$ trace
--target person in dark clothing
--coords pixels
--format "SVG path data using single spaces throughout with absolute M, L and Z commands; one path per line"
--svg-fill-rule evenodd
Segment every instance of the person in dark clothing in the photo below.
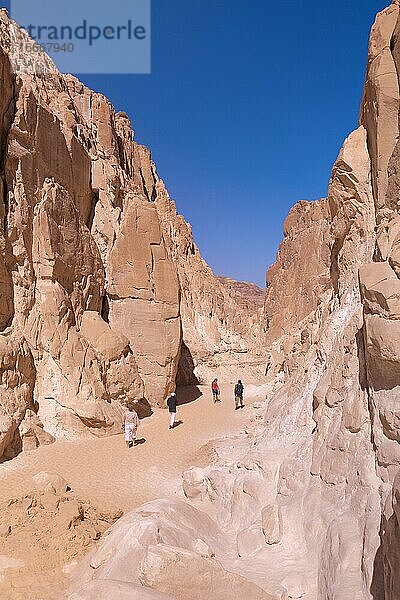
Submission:
M 235 386 L 234 392 L 235 400 L 235 410 L 239 409 L 244 407 L 243 400 L 243 396 L 244 388 L 242 383 L 239 379 L 237 383 Z
M 177 409 L 177 398 L 175 393 L 174 392 L 168 397 L 167 402 L 167 404 L 169 412 L 170 418 L 170 422 L 169 429 L 173 429 L 174 427 L 175 420 Z
M 214 403 L 219 402 L 220 402 L 219 396 L 220 394 L 220 390 L 217 381 L 219 380 L 215 379 L 214 379 L 211 385 L 212 392 Z
M 265 376 L 267 376 L 270 369 L 272 365 L 271 358 L 269 358 L 265 368 Z

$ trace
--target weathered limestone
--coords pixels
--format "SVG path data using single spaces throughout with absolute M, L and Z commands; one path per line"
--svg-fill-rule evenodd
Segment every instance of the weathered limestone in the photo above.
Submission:
M 15 40 L 19 37 L 30 39 L 2 10 L 0 14 L 0 71 L 2 94 L 0 102 L 0 217 L 4 226 L 0 234 L 0 358 L 7 364 L 2 382 L 5 391 L 0 412 L 0 457 L 10 458 L 22 448 L 32 448 L 55 437 L 72 437 L 76 435 L 101 435 L 120 432 L 121 406 L 133 401 L 141 416 L 151 413 L 151 405 L 164 405 L 167 394 L 175 384 L 196 382 L 193 344 L 200 340 L 198 361 L 215 368 L 215 357 L 219 352 L 228 364 L 228 378 L 238 375 L 235 369 L 261 332 L 259 310 L 248 314 L 249 303 L 243 296 L 223 287 L 195 249 L 190 228 L 177 212 L 157 174 L 149 151 L 135 142 L 128 115 L 116 112 L 106 98 L 88 89 L 71 75 L 61 75 L 44 52 L 25 57 Z M 256 353 L 250 360 L 258 370 L 264 361 Z M 183 253 L 184 245 L 194 250 Z M 32 423 L 32 414 L 39 420 Z
M 102 546 L 92 551 L 74 574 L 70 600 L 92 597 L 83 590 L 91 589 L 94 581 L 111 580 L 132 589 L 141 584 L 154 591 L 181 600 L 195 600 L 208 597 L 229 600 L 234 597 L 247 597 L 257 600 L 274 600 L 274 596 L 267 593 L 256 585 L 225 569 L 218 560 L 218 556 L 227 542 L 219 529 L 207 515 L 181 501 L 159 500 L 145 505 L 121 518 L 111 530 Z M 204 547 L 209 549 L 205 556 Z M 163 597 L 156 594 L 154 598 Z
M 188 502 L 214 517 L 206 530 L 220 532 L 236 542 L 234 553 L 222 552 L 215 539 L 203 539 L 225 566 L 259 581 L 267 592 L 282 598 L 305 598 L 311 600 L 399 600 L 399 524 L 400 412 L 398 399 L 400 391 L 400 217 L 399 140 L 400 6 L 397 0 L 378 15 L 371 33 L 366 80 L 360 114 L 360 126 L 347 138 L 333 168 L 327 198 L 313 203 L 300 202 L 289 212 L 276 262 L 268 271 L 264 318 L 268 350 L 268 383 L 261 388 L 267 393 L 264 421 L 247 434 L 244 440 L 230 440 L 230 454 L 223 451 L 225 441 L 216 442 L 220 457 L 211 467 L 190 469 L 183 474 L 183 490 Z M 228 333 L 216 320 L 203 325 L 200 304 L 219 316 L 221 296 L 198 302 L 194 272 L 207 279 L 206 267 L 199 264 L 194 270 L 179 277 L 184 281 L 184 339 L 190 341 L 200 330 L 203 347 Z M 156 182 L 162 222 L 169 222 L 168 235 L 178 272 L 188 263 L 179 257 L 190 256 L 190 263 L 198 260 L 185 222 L 177 220 L 173 206 L 167 203 L 161 182 Z M 159 565 L 184 564 L 189 540 L 184 535 L 148 555 L 156 578 L 147 580 L 152 586 L 169 592 L 174 590 L 160 574 Z M 202 525 L 198 522 L 189 539 L 201 537 Z M 136 527 L 145 526 L 146 514 Z M 204 563 L 194 562 L 201 573 Z M 105 543 L 99 552 L 107 553 Z
M 267 348 L 261 348 L 260 309 L 238 285 L 216 279 L 195 246 L 189 226 L 176 211 L 146 149 L 135 143 L 127 115 L 115 112 L 104 98 L 87 90 L 71 76 L 61 77 L 44 57 L 46 100 L 30 75 L 18 72 L 15 87 L 16 56 L 7 57 L 7 30 L 1 32 L 1 74 L 9 89 L 0 104 L 2 160 L 0 164 L 6 228 L 0 243 L 0 286 L 5 299 L 0 315 L 1 401 L 0 454 L 10 458 L 24 445 L 40 444 L 43 430 L 53 435 L 116 432 L 123 402 L 161 403 L 176 378 L 187 383 L 223 368 L 229 380 L 239 367 L 259 369 L 268 352 L 265 417 L 239 440 L 215 442 L 220 451 L 212 466 L 190 469 L 183 474 L 183 491 L 187 501 L 165 500 L 147 504 L 122 518 L 75 572 L 71 600 L 102 594 L 139 595 L 140 584 L 149 587 L 149 597 L 185 598 L 214 597 L 398 600 L 400 423 L 400 219 L 399 138 L 400 8 L 397 1 L 379 15 L 372 30 L 359 126 L 345 141 L 332 172 L 327 199 L 299 203 L 289 212 L 276 262 L 269 270 L 263 317 Z M 65 519 L 78 518 L 73 505 Z
M 399 467 L 397 399 L 400 381 L 398 244 L 399 234 L 398 130 L 399 108 L 398 76 L 400 61 L 398 46 L 399 4 L 395 2 L 378 16 L 371 34 L 366 81 L 360 116 L 361 127 L 347 139 L 334 167 L 329 188 L 328 211 L 319 214 L 321 201 L 311 207 L 300 203 L 291 213 L 277 262 L 270 270 L 266 304 L 268 335 L 272 348 L 279 348 L 284 357 L 285 384 L 270 401 L 267 412 L 264 448 L 284 455 L 284 481 L 278 484 L 278 500 L 285 498 L 284 529 L 288 513 L 297 513 L 300 519 L 291 532 L 300 544 L 306 542 L 302 554 L 310 556 L 312 543 L 317 550 L 315 598 L 376 598 L 395 599 L 395 568 L 397 536 L 391 491 Z M 304 286 L 300 266 L 304 258 L 320 254 L 312 265 Z M 305 465 L 304 480 L 296 483 L 295 470 L 288 465 L 300 457 Z M 308 222 L 318 249 L 313 248 L 303 224 L 311 211 L 318 217 Z M 325 290 L 314 285 L 315 276 L 329 272 Z M 300 300 L 292 283 L 293 279 L 303 285 Z M 285 307 L 275 310 L 277 299 L 285 297 Z M 271 354 L 272 367 L 283 358 Z M 283 280 L 290 271 L 289 284 Z M 307 568 L 303 571 L 308 577 L 312 570 Z
M 269 544 L 275 544 L 279 543 L 282 539 L 282 515 L 280 507 L 275 505 L 270 505 L 263 508 L 261 518 L 262 516 L 262 529 L 266 543 Z
M 397 147 L 399 102 L 399 84 L 395 61 L 397 57 L 392 48 L 392 37 L 398 29 L 399 4 L 393 2 L 390 7 L 381 12 L 377 17 L 371 32 L 368 55 L 368 61 L 366 78 L 360 112 L 360 122 L 366 129 L 368 133 L 368 141 L 372 165 L 372 180 L 376 207 L 379 212 L 385 205 L 391 208 L 391 202 L 387 203 L 387 195 L 390 176 L 390 161 L 394 151 L 398 152 Z

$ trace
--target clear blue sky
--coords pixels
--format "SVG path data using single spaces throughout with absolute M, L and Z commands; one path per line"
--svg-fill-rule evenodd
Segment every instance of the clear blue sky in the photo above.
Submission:
M 313 0 L 152 0 L 152 75 L 87 75 L 80 77 L 87 85 L 109 97 L 118 110 L 125 110 L 131 118 L 138 141 L 150 147 L 159 172 L 179 210 L 193 226 L 195 239 L 203 255 L 216 273 L 264 284 L 266 268 L 274 259 L 282 234 L 283 221 L 290 207 L 299 199 L 313 199 L 326 195 L 330 171 L 343 140 L 356 125 L 365 70 L 368 36 L 375 14 L 389 3 L 382 0 L 336 0 L 330 3 Z

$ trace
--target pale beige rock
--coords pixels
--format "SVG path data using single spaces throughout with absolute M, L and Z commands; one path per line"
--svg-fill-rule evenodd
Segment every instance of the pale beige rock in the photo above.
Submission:
M 86 338 L 96 351 L 100 353 L 106 359 L 111 362 L 117 360 L 129 352 L 129 341 L 124 336 L 113 331 L 108 323 L 105 322 L 97 312 L 91 311 L 85 311 L 82 316 L 80 329 L 80 333 Z
M 279 337 L 295 323 L 301 320 L 317 308 L 318 298 L 327 290 L 331 288 L 329 271 L 330 261 L 329 234 L 329 207 L 326 199 L 314 203 L 302 202 L 296 204 L 291 210 L 285 222 L 284 229 L 285 238 L 280 246 L 276 263 L 267 271 L 267 292 L 265 308 L 265 317 L 268 340 L 271 344 L 274 338 Z M 293 243 L 303 247 L 307 248 L 307 262 L 302 253 L 293 253 L 292 249 Z M 298 293 L 298 280 L 304 281 L 301 294 Z M 287 301 L 293 298 L 293 302 Z
M 262 523 L 262 531 L 264 535 L 265 541 L 268 544 L 276 544 L 282 541 L 283 529 L 282 515 L 280 507 L 275 505 L 270 505 L 263 508 L 261 515 Z
M 400 37 L 399 2 L 394 2 L 378 16 L 371 33 L 365 86 L 360 113 L 360 127 L 347 138 L 333 168 L 327 198 L 311 203 L 301 201 L 289 212 L 276 262 L 268 271 L 266 300 L 263 315 L 267 341 L 264 365 L 269 364 L 265 418 L 249 435 L 249 440 L 229 456 L 223 445 L 213 466 L 184 472 L 183 489 L 188 500 L 214 514 L 219 526 L 235 540 L 240 558 L 225 557 L 224 568 L 242 569 L 284 598 L 310 598 L 344 600 L 397 600 L 399 527 L 397 522 L 400 412 L 397 405 L 400 386 L 399 288 L 400 260 L 399 107 Z M 216 348 L 241 350 L 249 359 L 248 336 L 236 337 L 238 331 L 226 300 L 226 292 L 215 286 L 193 243 L 189 226 L 176 213 L 163 186 L 148 164 L 143 167 L 146 193 L 154 188 L 159 217 L 183 290 L 182 307 L 183 335 L 186 347 L 182 355 L 183 375 L 209 376 L 208 367 L 221 364 L 220 356 L 212 362 L 209 354 Z M 143 532 L 142 525 L 136 529 L 149 550 L 142 567 L 147 582 L 175 592 L 163 565 L 179 570 L 191 561 L 193 549 L 180 529 L 179 539 L 161 528 L 164 545 L 154 544 L 154 530 Z M 92 569 L 105 569 L 113 553 L 111 546 L 92 558 Z M 216 560 L 222 555 L 216 539 L 207 540 L 198 521 L 191 536 L 215 547 Z M 196 558 L 196 571 L 204 574 L 205 562 Z M 248 332 L 254 331 L 242 314 L 237 312 Z M 143 153 L 139 156 L 144 166 L 148 157 Z M 224 288 L 235 288 L 224 280 Z M 198 280 L 205 282 L 200 293 Z M 212 285 L 215 294 L 206 296 Z M 118 563 L 126 567 L 125 556 Z M 193 351 L 195 338 L 199 346 Z
M 89 90 L 71 75 L 61 75 L 44 52 L 28 57 L 14 40 L 30 40 L 2 10 L 0 38 L 0 69 L 3 94 L 0 103 L 0 148 L 3 158 L 0 175 L 1 218 L 5 225 L 0 237 L 0 355 L 13 355 L 14 364 L 3 371 L 1 382 L 4 405 L 0 407 L 0 457 L 11 458 L 22 449 L 31 449 L 56 437 L 116 435 L 120 430 L 121 406 L 133 401 L 142 416 L 151 414 L 151 405 L 164 405 L 167 394 L 176 383 L 192 383 L 196 380 L 193 345 L 199 341 L 198 363 L 204 364 L 206 379 L 215 368 L 215 357 L 219 352 L 228 380 L 239 374 L 245 357 L 257 372 L 260 368 L 260 308 L 254 311 L 247 296 L 221 284 L 204 262 L 194 244 L 190 228 L 177 212 L 156 172 L 149 150 L 135 142 L 129 119 L 125 113 L 116 113 L 106 98 Z M 26 409 L 34 410 L 44 427 L 23 421 Z
M 288 595 L 289 599 L 307 598 L 308 587 L 307 583 L 305 579 L 300 572 L 298 575 L 294 573 L 285 577 L 282 582 L 282 585 L 286 588 Z
M 111 580 L 136 585 L 140 584 L 178 599 L 193 600 L 211 596 L 222 600 L 231 598 L 235 595 L 262 600 L 273 600 L 273 597 L 254 584 L 225 569 L 218 560 L 218 555 L 222 550 L 226 541 L 215 523 L 205 514 L 179 501 L 165 500 L 146 504 L 122 518 L 109 534 L 100 547 L 93 551 L 73 575 L 73 588 L 69 596 L 71 600 L 83 597 L 81 589 L 85 590 L 91 581 Z M 214 552 L 207 550 L 207 556 L 203 556 L 205 547 L 214 548 L 217 558 L 213 558 Z M 193 541 L 193 532 L 202 536 Z
M 55 494 L 64 494 L 67 490 L 69 486 L 64 478 L 57 473 L 39 472 L 32 479 L 35 486 L 38 491 L 43 492 L 51 492 Z
M 21 438 L 23 451 L 36 449 L 39 445 L 47 445 L 54 442 L 55 438 L 44 430 L 43 424 L 37 415 L 32 410 L 28 409 L 25 414 L 24 419 L 19 426 L 19 434 Z
M 360 279 L 360 287 L 365 308 L 370 312 L 393 319 L 400 319 L 400 282 L 395 273 L 387 262 L 381 262 L 379 263 L 372 263 L 361 266 L 359 271 Z
M 238 556 L 242 557 L 251 556 L 255 554 L 261 550 L 265 546 L 265 541 L 262 530 L 259 523 L 255 523 L 249 527 L 239 532 L 236 539 Z
M 219 441 L 212 466 L 185 471 L 182 487 L 188 501 L 155 501 L 125 516 L 75 571 L 72 594 L 136 593 L 142 583 L 173 598 L 279 597 L 348 600 L 397 600 L 398 587 L 400 428 L 400 337 L 399 322 L 400 227 L 399 110 L 400 34 L 399 3 L 395 2 L 378 16 L 371 35 L 359 127 L 346 139 L 333 168 L 327 199 L 296 204 L 288 215 L 276 263 L 268 270 L 264 310 L 245 287 L 215 278 L 193 242 L 191 228 L 178 213 L 154 167 L 148 150 L 136 144 L 128 118 L 70 76 L 60 76 L 46 57 L 29 66 L 13 52 L 0 56 L 5 93 L 0 102 L 2 150 L 6 155 L 0 188 L 7 193 L 6 228 L 0 240 L 0 287 L 5 299 L 0 312 L 1 403 L 0 452 L 7 459 L 19 451 L 23 417 L 38 404 L 38 415 L 47 433 L 68 436 L 119 431 L 121 405 L 128 400 L 162 404 L 172 384 L 207 380 L 220 369 L 228 381 L 243 371 L 259 374 L 269 364 L 264 419 L 257 413 L 241 439 Z M 59 517 L 68 531 L 81 527 L 79 503 L 72 502 Z M 7 48 L 15 30 L 2 12 L 1 46 Z M 21 65 L 48 73 L 39 94 L 37 79 L 22 71 Z M 32 498 L 24 499 L 21 509 L 30 511 Z M 241 577 L 241 573 L 260 583 L 260 587 Z M 13 85 L 13 69 L 18 76 L 18 88 Z M 48 496 L 41 501 L 51 508 Z
M 205 499 L 207 492 L 207 486 L 203 470 L 196 468 L 192 468 L 183 473 L 183 491 L 186 497 L 192 499 Z
M 161 545 L 154 547 L 150 547 L 144 563 L 142 565 L 142 580 L 144 584 L 172 595 L 178 600 L 194 600 L 211 597 L 223 600 L 230 600 L 234 597 L 249 597 L 255 600 L 274 600 L 272 596 L 254 584 L 233 573 L 226 571 L 215 559 L 208 560 L 188 551 L 177 548 L 170 548 Z M 178 579 L 179 585 L 175 585 Z
M 18 428 L 23 420 L 27 410 L 32 406 L 32 396 L 35 372 L 32 354 L 26 341 L 20 338 L 18 332 L 14 335 L 9 332 L 0 336 L 0 389 L 1 393 L 0 412 L 0 457 L 13 458 L 19 451 L 21 443 L 21 437 Z
M 194 551 L 204 558 L 212 558 L 216 555 L 215 554 L 212 549 L 208 546 L 208 544 L 201 539 L 197 539 L 194 543 L 193 548 Z
M 384 207 L 388 185 L 388 164 L 397 143 L 398 134 L 399 86 L 396 66 L 391 47 L 391 40 L 397 24 L 399 13 L 399 4 L 392 4 L 391 6 L 379 13 L 372 29 L 370 38 L 366 79 L 360 113 L 360 122 L 367 130 L 371 150 L 372 170 L 372 178 L 375 202 L 378 210 Z M 379 104 L 379 110 L 375 109 Z

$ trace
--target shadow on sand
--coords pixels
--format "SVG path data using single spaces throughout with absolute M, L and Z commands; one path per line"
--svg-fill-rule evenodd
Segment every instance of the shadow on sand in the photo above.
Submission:
M 175 428 L 183 424 L 183 421 L 181 420 L 179 420 L 175 422 L 173 428 Z
M 203 395 L 199 388 L 195 385 L 186 385 L 182 386 L 178 386 L 176 391 L 177 397 L 177 402 L 178 406 L 186 404 L 193 402 L 199 398 Z
M 140 439 L 136 439 L 134 445 L 135 446 L 143 444 L 147 441 L 146 440 L 145 438 L 138 438 Z

